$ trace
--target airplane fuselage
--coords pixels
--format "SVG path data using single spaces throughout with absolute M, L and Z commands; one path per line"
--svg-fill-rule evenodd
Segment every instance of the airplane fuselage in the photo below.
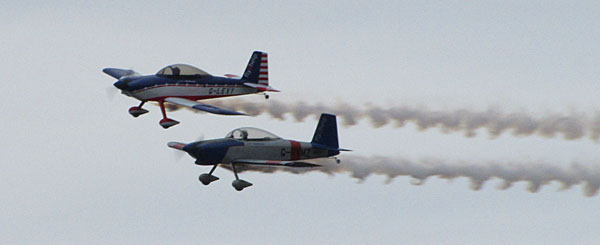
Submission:
M 311 141 L 305 142 L 283 139 L 271 133 L 261 129 L 250 127 L 245 127 L 234 129 L 223 138 L 198 141 L 187 144 L 178 142 L 169 142 L 167 146 L 187 153 L 196 159 L 195 163 L 199 165 L 212 165 L 210 172 L 199 175 L 199 181 L 205 185 L 220 179 L 212 174 L 220 164 L 231 166 L 235 179 L 231 184 L 238 192 L 253 185 L 249 182 L 238 178 L 236 166 L 247 166 L 292 167 L 296 168 L 309 167 L 317 167 L 321 165 L 302 160 L 332 157 L 338 155 L 342 151 L 350 151 L 339 147 L 337 130 L 336 115 L 322 113 Z M 337 163 L 341 161 L 334 157 Z
M 284 139 L 248 141 L 244 141 L 236 139 L 223 138 L 225 139 L 218 139 L 194 142 L 185 146 L 184 150 L 196 159 L 196 164 L 201 165 L 228 164 L 243 159 L 282 161 L 293 161 L 328 157 L 338 155 L 340 151 L 329 150 L 317 147 L 310 143 Z
M 167 117 L 165 105 L 172 104 L 214 114 L 225 115 L 246 115 L 243 113 L 199 102 L 199 100 L 257 93 L 263 93 L 266 100 L 270 96 L 266 93 L 279 91 L 269 86 L 268 71 L 268 56 L 266 52 L 254 51 L 241 78 L 227 73 L 224 78 L 213 76 L 195 67 L 185 64 L 172 64 L 161 69 L 154 75 L 142 75 L 130 69 L 110 68 L 105 68 L 101 71 L 118 80 L 114 84 L 123 94 L 141 101 L 140 105 L 131 107 L 128 111 L 134 118 L 149 112 L 142 106 L 149 101 L 157 101 L 163 117 L 158 124 L 166 129 L 178 124 L 179 122 Z
M 141 101 L 161 101 L 168 97 L 178 97 L 193 100 L 197 100 L 249 94 L 260 92 L 256 89 L 242 84 L 248 82 L 243 79 L 239 79 L 222 77 L 206 76 L 183 78 L 175 78 L 163 77 L 156 75 L 140 76 L 131 79 L 122 90 L 123 94 L 137 99 Z M 119 87 L 120 85 L 118 81 L 115 86 Z

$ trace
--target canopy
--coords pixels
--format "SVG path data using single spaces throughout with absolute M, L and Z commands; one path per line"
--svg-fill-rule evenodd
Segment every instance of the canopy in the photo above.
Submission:
M 165 67 L 157 72 L 156 75 L 163 76 L 171 77 L 184 76 L 207 76 L 211 75 L 203 71 L 198 68 L 185 64 L 173 64 L 175 65 L 170 65 Z
M 279 137 L 271 133 L 261 129 L 250 127 L 245 127 L 241 128 L 235 129 L 229 133 L 224 137 L 229 138 L 231 138 L 243 140 L 272 140 L 279 139 Z

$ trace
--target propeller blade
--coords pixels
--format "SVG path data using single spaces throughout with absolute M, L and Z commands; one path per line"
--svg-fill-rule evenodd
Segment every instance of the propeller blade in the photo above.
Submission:
M 175 161 L 179 162 L 186 153 L 183 151 L 175 150 L 172 152 L 174 152 L 173 154 Z
M 106 95 L 108 100 L 112 101 L 113 100 L 115 96 L 119 91 L 115 89 L 115 88 L 111 86 L 112 87 L 106 87 L 105 89 Z

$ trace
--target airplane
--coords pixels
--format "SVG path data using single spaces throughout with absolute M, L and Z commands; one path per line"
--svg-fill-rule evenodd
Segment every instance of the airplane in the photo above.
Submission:
M 261 129 L 250 127 L 244 127 L 236 129 L 227 134 L 224 138 L 198 141 L 190 143 L 170 142 L 166 145 L 172 148 L 186 152 L 195 159 L 195 165 L 213 166 L 210 172 L 199 176 L 199 181 L 206 185 L 220 178 L 212 175 L 219 164 L 230 165 L 235 177 L 232 185 L 237 191 L 241 191 L 245 188 L 252 186 L 252 183 L 239 179 L 236 166 L 241 165 L 252 165 L 301 168 L 310 167 L 319 167 L 320 165 L 302 161 L 308 159 L 334 157 L 337 163 L 341 161 L 335 157 L 342 151 L 351 151 L 339 148 L 337 130 L 336 115 L 322 113 L 311 142 L 301 142 L 293 140 L 283 139 L 271 133 Z
M 167 66 L 158 71 L 155 75 L 142 75 L 132 70 L 115 68 L 104 68 L 103 72 L 117 79 L 114 86 L 127 96 L 135 98 L 141 101 L 140 105 L 129 108 L 129 112 L 134 118 L 149 112 L 141 107 L 148 101 L 158 102 L 163 117 L 159 124 L 166 129 L 179 123 L 178 121 L 168 118 L 165 109 L 165 102 L 215 114 L 228 115 L 246 115 L 242 113 L 229 110 L 198 102 L 198 100 L 256 93 L 263 93 L 266 99 L 270 98 L 266 92 L 280 92 L 268 85 L 268 53 L 254 51 L 242 77 L 228 74 L 223 77 L 213 76 L 195 67 L 184 64 L 176 64 Z

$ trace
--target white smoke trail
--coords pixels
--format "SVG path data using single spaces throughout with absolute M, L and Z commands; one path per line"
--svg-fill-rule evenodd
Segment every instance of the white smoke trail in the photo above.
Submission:
M 566 139 L 573 140 L 582 138 L 586 136 L 593 140 L 598 140 L 600 136 L 600 113 L 596 112 L 593 116 L 573 113 L 566 115 L 553 114 L 542 117 L 535 117 L 522 113 L 513 113 L 505 114 L 497 110 L 491 109 L 484 111 L 457 110 L 453 111 L 438 111 L 404 106 L 387 108 L 382 108 L 372 105 L 361 107 L 352 106 L 347 104 L 329 105 L 316 104 L 310 105 L 303 102 L 287 103 L 274 100 L 259 103 L 236 99 L 230 100 L 219 100 L 211 102 L 213 105 L 234 110 L 241 111 L 253 116 L 260 115 L 266 113 L 272 117 L 281 120 L 285 120 L 285 115 L 289 114 L 297 121 L 302 121 L 309 116 L 317 118 L 323 112 L 335 114 L 339 116 L 343 125 L 348 126 L 356 125 L 360 119 L 369 118 L 373 127 L 378 128 L 393 123 L 395 127 L 402 127 L 408 123 L 413 123 L 421 130 L 426 130 L 432 128 L 439 128 L 445 132 L 462 132 L 468 137 L 474 137 L 478 129 L 486 129 L 490 136 L 497 137 L 504 133 L 509 131 L 516 136 L 524 136 L 537 135 L 550 138 L 560 134 Z M 172 104 L 168 109 L 175 110 L 182 108 Z
M 417 185 L 423 184 L 428 177 L 435 177 L 446 179 L 452 179 L 462 177 L 470 178 L 472 190 L 480 190 L 486 181 L 494 179 L 503 180 L 498 188 L 504 190 L 510 188 L 515 182 L 524 182 L 528 183 L 527 191 L 536 192 L 543 186 L 555 181 L 562 184 L 562 191 L 574 185 L 582 184 L 584 195 L 590 197 L 596 195 L 600 186 L 600 166 L 591 167 L 573 163 L 568 168 L 550 165 L 546 163 L 506 163 L 492 162 L 480 164 L 463 162 L 451 163 L 439 160 L 425 160 L 418 162 L 412 161 L 402 158 L 370 157 L 350 156 L 346 155 L 340 164 L 336 164 L 330 159 L 316 161 L 323 167 L 309 168 L 270 167 L 241 165 L 236 168 L 241 172 L 246 171 L 255 171 L 269 173 L 279 171 L 294 173 L 298 174 L 317 171 L 329 174 L 340 173 L 349 173 L 352 177 L 362 180 L 371 175 L 379 175 L 386 176 L 389 182 L 399 176 L 408 176 L 413 178 L 411 183 Z M 231 168 L 227 165 L 222 165 L 226 170 Z

